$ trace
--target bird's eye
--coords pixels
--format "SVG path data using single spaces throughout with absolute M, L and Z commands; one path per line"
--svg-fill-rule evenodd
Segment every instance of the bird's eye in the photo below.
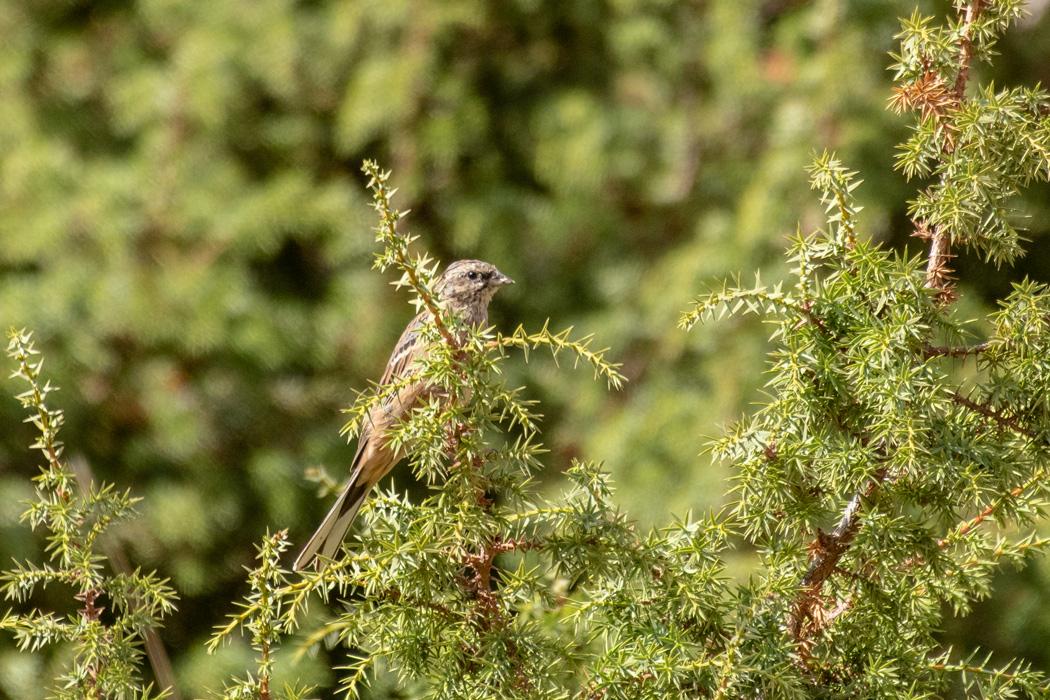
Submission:
M 475 271 L 469 271 L 467 274 L 468 279 L 472 280 L 476 280 L 478 277 L 478 273 Z

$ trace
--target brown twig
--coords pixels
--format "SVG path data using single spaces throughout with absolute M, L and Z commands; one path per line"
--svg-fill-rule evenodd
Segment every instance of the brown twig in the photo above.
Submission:
M 1046 471 L 1040 470 L 1022 485 L 1005 494 L 972 519 L 961 524 L 945 537 L 937 540 L 938 546 L 943 548 L 955 537 L 964 535 L 980 525 L 999 510 L 1008 501 L 1019 496 L 1036 484 L 1048 477 Z M 968 409 L 994 420 L 1003 428 L 1007 428 L 1033 439 L 1039 440 L 1039 436 L 1034 432 L 1020 425 L 1014 417 L 1004 415 L 1003 411 L 995 409 L 984 403 L 974 401 L 951 390 L 948 394 L 952 400 Z
M 143 630 L 143 641 L 148 659 L 159 687 L 168 693 L 167 697 L 173 700 L 181 700 L 172 665 L 163 643 L 155 629 L 148 628 Z M 110 564 L 117 573 L 128 577 L 132 577 L 132 569 L 123 549 L 116 539 L 107 539 L 102 543 Z M 74 455 L 69 461 L 69 466 L 74 475 L 81 490 L 85 494 L 91 493 L 94 482 L 90 465 L 82 455 Z
M 269 684 L 270 678 L 268 674 L 264 672 L 260 674 L 259 692 L 261 700 L 271 700 L 270 689 Z M 270 646 L 268 642 L 263 641 L 262 645 L 262 657 L 263 667 L 265 669 L 270 659 Z
M 1034 432 L 1021 426 L 1014 417 L 1004 415 L 1002 411 L 994 409 L 987 405 L 967 398 L 954 391 L 949 391 L 948 396 L 957 403 L 971 410 L 993 419 L 1001 426 L 1010 429 L 1034 439 L 1038 439 L 1038 435 Z
M 952 301 L 953 295 L 950 274 L 952 270 L 947 266 L 950 256 L 951 232 L 942 226 L 934 226 L 927 267 L 926 286 L 938 290 L 946 301 Z M 973 57 L 973 40 L 972 31 L 973 25 L 985 7 L 985 0 L 975 0 L 966 7 L 962 20 L 958 43 L 959 48 L 958 69 L 954 86 L 954 102 L 960 106 L 965 100 L 965 92 L 969 77 L 970 67 Z M 949 154 L 954 148 L 954 141 L 950 138 L 950 128 L 945 131 L 949 136 L 943 143 L 942 150 Z M 925 225 L 921 224 L 920 229 Z
M 985 351 L 992 346 L 993 341 L 988 341 L 969 346 L 934 346 L 928 343 L 924 344 L 923 353 L 925 359 L 929 359 L 937 357 L 950 357 L 955 358 L 969 355 L 978 354 Z
M 536 546 L 537 542 L 524 538 L 506 540 L 497 537 L 485 541 L 479 553 L 466 555 L 464 563 L 474 571 L 474 577 L 463 579 L 464 586 L 472 595 L 476 603 L 475 610 L 480 614 L 477 623 L 481 630 L 500 629 L 507 629 L 511 623 L 500 607 L 500 595 L 498 591 L 493 590 L 491 578 L 494 559 L 500 554 L 511 551 L 526 551 Z M 519 648 L 509 636 L 502 641 L 515 667 L 515 686 L 526 689 L 531 688 L 532 682 L 525 672 L 521 661 Z
M 788 623 L 788 631 L 796 641 L 803 642 L 824 626 L 818 613 L 821 608 L 820 594 L 825 582 L 839 567 L 839 562 L 847 551 L 860 526 L 860 509 L 863 499 L 872 496 L 885 480 L 887 467 L 879 470 L 863 489 L 854 494 L 847 505 L 835 529 L 829 534 L 819 530 L 815 539 L 809 545 L 812 561 L 799 585 L 803 590 L 793 606 Z
M 1029 488 L 1047 477 L 1046 472 L 1040 471 L 1021 486 L 1014 489 L 986 508 L 974 518 L 961 524 L 945 537 L 937 540 L 938 547 L 944 548 L 953 538 L 964 535 L 982 524 L 985 520 L 993 515 L 1010 499 L 1015 498 L 1025 492 Z
M 503 540 L 498 538 L 486 542 L 479 553 L 465 556 L 465 563 L 476 573 L 470 581 L 472 591 L 476 597 L 487 591 L 491 592 L 491 572 L 495 557 L 500 554 L 512 551 L 524 552 L 537 547 L 538 543 L 533 540 L 522 537 L 517 539 Z
M 951 274 L 954 270 L 948 266 L 948 261 L 953 257 L 950 251 L 951 236 L 949 231 L 942 226 L 936 226 L 932 232 L 929 256 L 926 271 L 926 287 L 938 290 L 947 301 L 952 300 L 952 293 Z
M 954 88 L 956 97 L 961 102 L 964 98 L 969 76 L 970 66 L 973 56 L 973 47 L 972 28 L 974 23 L 985 7 L 985 0 L 975 0 L 966 8 L 959 40 L 959 46 L 960 50 L 958 71 Z
M 74 599 L 84 603 L 84 607 L 78 611 L 82 618 L 89 623 L 98 621 L 101 614 L 105 609 L 104 607 L 96 607 L 95 602 L 102 593 L 98 588 L 91 588 L 74 595 Z M 98 685 L 98 678 L 101 661 L 96 657 L 90 663 L 87 669 L 88 676 L 87 680 L 90 687 L 89 692 L 92 698 L 101 699 L 101 689 Z

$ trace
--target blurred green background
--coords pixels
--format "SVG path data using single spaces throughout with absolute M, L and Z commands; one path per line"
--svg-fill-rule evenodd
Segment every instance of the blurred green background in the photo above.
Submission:
M 338 435 L 341 408 L 380 371 L 412 308 L 371 266 L 375 223 L 359 167 L 365 157 L 392 169 L 407 230 L 421 236 L 420 246 L 446 263 L 465 256 L 488 259 L 519 282 L 495 299 L 491 320 L 501 329 L 575 326 L 622 363 L 630 384 L 620 393 L 540 354 L 507 363 L 510 380 L 541 401 L 549 453 L 540 485 L 554 495 L 571 457 L 599 460 L 613 473 L 623 509 L 646 527 L 727 503 L 728 472 L 701 454 L 707 439 L 761 398 L 767 330 L 758 320 L 731 319 L 684 334 L 675 323 L 693 295 L 737 272 L 772 282 L 784 276 L 786 235 L 819 227 L 824 218 L 804 172 L 812 152 L 832 149 L 861 176 L 862 232 L 912 255 L 921 252 L 905 210 L 916 189 L 891 168 L 908 123 L 887 111 L 893 36 L 914 3 L 873 0 L 572 0 L 97 0 L 1 0 L 0 13 L 0 323 L 33 329 L 66 416 L 68 450 L 86 457 L 97 476 L 143 496 L 141 521 L 125 533 L 130 560 L 170 578 L 182 601 L 163 632 L 185 697 L 203 697 L 251 662 L 245 646 L 206 658 L 201 645 L 244 590 L 244 569 L 265 529 L 287 528 L 302 543 L 327 509 L 303 474 L 317 464 L 342 477 L 352 451 Z M 946 623 L 945 642 L 1023 656 L 1050 670 L 1050 568 L 1042 564 L 1001 578 L 999 595 L 968 618 Z M 42 540 L 17 522 L 37 467 L 20 407 L 10 398 L 0 402 L 0 563 L 42 556 Z M 1016 268 L 998 271 L 958 250 L 962 313 L 978 319 L 1021 276 L 1050 279 L 1050 189 L 1029 191 L 1017 208 L 1029 216 L 1029 254 Z M 974 77 L 999 84 L 1050 83 L 1050 14 L 1042 0 L 1000 46 L 1001 57 Z M 18 655 L 0 639 L 0 697 L 36 698 L 55 658 Z M 308 659 L 295 672 L 325 683 L 339 654 Z M 392 476 L 398 486 L 422 493 L 403 466 Z M 74 610 L 66 591 L 38 604 Z M 923 11 L 945 14 L 949 4 L 923 2 Z M 4 395 L 22 390 L 7 380 Z

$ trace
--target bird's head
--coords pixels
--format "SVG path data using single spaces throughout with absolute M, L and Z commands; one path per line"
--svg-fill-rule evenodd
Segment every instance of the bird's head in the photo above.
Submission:
M 461 260 L 452 263 L 438 278 L 436 287 L 441 300 L 458 310 L 470 308 L 480 311 L 485 310 L 496 290 L 503 286 L 514 283 L 512 279 L 503 274 L 492 264 L 478 260 Z

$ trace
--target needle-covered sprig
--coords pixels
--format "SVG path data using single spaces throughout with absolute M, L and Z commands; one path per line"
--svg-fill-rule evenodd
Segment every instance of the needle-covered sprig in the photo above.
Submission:
M 429 312 L 419 334 L 428 348 L 409 375 L 361 392 L 349 410 L 343 433 L 353 438 L 375 406 L 417 381 L 439 389 L 384 435 L 394 448 L 405 450 L 418 478 L 431 486 L 432 493 L 416 505 L 392 492 L 376 493 L 362 511 L 360 531 L 351 537 L 342 555 L 294 581 L 252 574 L 253 593 L 215 641 L 252 621 L 269 620 L 269 629 L 287 634 L 295 629 L 311 598 L 345 598 L 350 608 L 307 636 L 307 644 L 336 639 L 356 655 L 342 684 L 353 697 L 376 669 L 388 669 L 424 695 L 447 697 L 567 697 L 586 645 L 568 653 L 553 640 L 570 629 L 565 586 L 582 578 L 581 562 L 605 560 L 608 566 L 588 572 L 592 580 L 625 575 L 613 562 L 624 562 L 631 578 L 648 578 L 659 557 L 615 510 L 597 467 L 577 468 L 570 473 L 585 475 L 598 499 L 585 507 L 546 502 L 531 481 L 544 449 L 538 440 L 539 416 L 522 390 L 506 387 L 501 368 L 510 348 L 549 348 L 556 361 L 567 355 L 616 388 L 625 380 L 605 350 L 593 350 L 591 336 L 573 339 L 569 331 L 552 332 L 547 325 L 534 334 L 520 328 L 508 336 L 467 326 L 441 302 L 434 289 L 436 266 L 429 257 L 410 252 L 415 239 L 399 230 L 404 215 L 392 206 L 389 174 L 365 163 L 378 217 L 376 268 L 400 273 L 395 284 L 410 291 L 414 307 Z M 268 675 L 263 669 L 237 686 L 259 688 Z M 571 623 L 605 614 L 605 608 L 596 608 Z M 254 631 L 256 648 L 265 648 Z M 601 634 L 614 635 L 614 625 Z
M 57 437 L 65 418 L 48 399 L 57 388 L 42 376 L 43 363 L 28 331 L 9 331 L 8 355 L 17 364 L 12 376 L 29 386 L 16 397 L 29 412 L 27 419 L 40 433 L 31 447 L 41 453 L 45 462 L 36 478 L 36 498 L 28 503 L 21 520 L 45 532 L 50 563 L 15 562 L 14 567 L 0 574 L 0 590 L 6 599 L 21 605 L 5 611 L 0 621 L 0 631 L 12 633 L 20 650 L 36 652 L 46 646 L 61 645 L 72 649 L 69 663 L 51 693 L 59 699 L 144 698 L 163 696 L 142 680 L 138 667 L 143 657 L 142 642 L 174 609 L 175 594 L 164 578 L 140 571 L 113 572 L 99 542 L 115 524 L 134 518 L 137 499 L 108 485 L 81 487 L 63 458 L 65 446 Z M 50 612 L 20 609 L 40 588 L 61 583 L 73 592 L 67 610 Z
M 1050 506 L 1050 292 L 1034 282 L 1019 283 L 987 320 L 991 337 L 974 337 L 975 324 L 958 317 L 950 265 L 952 245 L 964 244 L 996 263 L 1013 261 L 1022 251 L 1012 199 L 1029 182 L 1050 178 L 1050 100 L 1041 89 L 969 87 L 971 62 L 990 58 L 995 40 L 1018 15 L 1019 2 L 956 2 L 956 16 L 945 24 L 917 14 L 904 22 L 892 108 L 918 117 L 897 164 L 909 175 L 934 178 L 911 205 L 916 235 L 931 242 L 926 258 L 902 258 L 859 236 L 862 212 L 853 197 L 860 180 L 829 153 L 815 158 L 811 179 L 827 209 L 827 228 L 791 241 L 792 280 L 747 286 L 734 281 L 699 298 L 680 322 L 685 328 L 732 313 L 763 313 L 773 326 L 767 395 L 754 414 L 729 427 L 713 444 L 713 453 L 736 469 L 732 517 L 763 557 L 762 576 L 747 586 L 720 670 L 716 697 L 907 697 L 939 694 L 952 681 L 975 697 L 1050 696 L 1047 678 L 1019 661 L 1002 667 L 975 653 L 960 663 L 940 649 L 934 636 L 946 605 L 963 614 L 992 591 L 992 574 L 1005 563 L 1020 565 L 1046 542 L 1027 531 Z M 779 635 L 791 653 L 790 664 L 770 640 Z

